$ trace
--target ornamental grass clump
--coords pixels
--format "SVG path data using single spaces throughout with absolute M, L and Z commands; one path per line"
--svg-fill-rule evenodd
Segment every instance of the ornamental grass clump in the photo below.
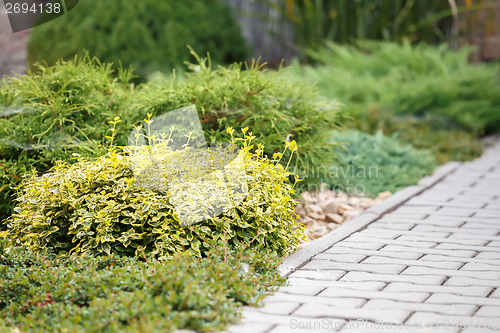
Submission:
M 264 146 L 260 144 L 255 147 L 252 142 L 256 138 L 244 128 L 242 138 L 233 138 L 233 142 L 240 141 L 248 189 L 248 195 L 235 206 L 213 217 L 194 224 L 183 226 L 173 203 L 176 194 L 169 189 L 142 188 L 137 186 L 129 155 L 119 153 L 113 148 L 105 155 L 95 160 L 82 159 L 73 165 L 60 161 L 46 174 L 39 176 L 35 173 L 25 179 L 20 188 L 15 211 L 7 221 L 7 231 L 3 234 L 15 245 L 24 245 L 37 250 L 48 248 L 60 254 L 69 252 L 99 254 L 113 252 L 130 255 L 138 255 L 144 252 L 166 260 L 177 253 L 188 253 L 200 257 L 208 250 L 207 243 L 222 239 L 231 247 L 238 247 L 241 243 L 253 240 L 256 247 L 264 247 L 282 256 L 294 250 L 303 236 L 302 227 L 296 222 L 294 210 L 293 186 L 289 181 L 290 174 L 280 163 L 281 153 L 275 153 L 272 160 L 264 155 Z M 198 184 L 200 191 L 213 185 L 209 180 L 200 177 Z M 294 152 L 297 147 L 294 141 L 287 143 L 286 149 Z M 233 137 L 233 129 L 228 130 Z

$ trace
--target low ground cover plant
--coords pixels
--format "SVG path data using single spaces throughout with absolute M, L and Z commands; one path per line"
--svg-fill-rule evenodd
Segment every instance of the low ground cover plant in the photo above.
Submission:
M 121 63 L 126 67 L 132 65 L 143 81 L 154 71 L 168 72 L 174 68 L 183 66 L 183 61 L 190 60 L 185 45 L 190 45 L 200 54 L 210 53 L 214 62 L 222 64 L 245 60 L 247 51 L 246 43 L 228 5 L 221 0 L 193 0 L 188 2 L 171 0 L 161 1 L 150 0 L 126 2 L 118 0 L 109 0 L 105 2 L 97 0 L 86 0 L 78 3 L 77 9 L 69 12 L 55 21 L 33 28 L 28 45 L 28 60 L 30 64 L 43 61 L 50 65 L 56 63 L 60 58 L 71 59 L 76 55 L 82 55 L 86 52 L 108 63 Z
M 256 251 L 249 247 L 233 251 L 222 243 L 215 244 L 204 258 L 196 258 L 183 254 L 176 255 L 167 262 L 161 262 L 149 257 L 142 258 L 121 256 L 114 254 L 107 256 L 76 256 L 58 257 L 50 251 L 34 251 L 24 247 L 10 247 L 0 239 L 0 331 L 45 332 L 60 331 L 83 332 L 171 332 L 182 328 L 205 331 L 219 331 L 239 319 L 238 308 L 244 304 L 258 305 L 267 292 L 284 283 L 277 270 L 281 258 L 271 251 L 260 250 Z
M 498 66 L 492 64 L 470 65 L 467 60 L 469 50 L 451 51 L 444 45 L 436 47 L 423 44 L 411 45 L 408 41 L 401 44 L 385 42 L 374 42 L 362 41 L 353 46 L 343 46 L 330 43 L 322 50 L 309 52 L 310 56 L 318 62 L 318 66 L 302 66 L 295 63 L 292 72 L 298 78 L 317 82 L 318 88 L 323 95 L 338 98 L 340 102 L 347 104 L 344 110 L 356 119 L 351 125 L 373 133 L 381 129 L 386 134 L 398 133 L 403 142 L 411 143 L 416 142 L 419 147 L 429 148 L 439 152 L 441 161 L 451 158 L 468 159 L 475 157 L 480 151 L 476 137 L 500 130 L 500 114 L 498 110 L 500 103 L 500 78 Z M 439 141 L 432 135 L 424 139 L 430 129 L 439 131 Z M 461 145 L 450 144 L 458 136 Z M 417 124 L 416 128 L 407 128 L 411 124 Z M 383 121 L 373 121 L 382 116 Z
M 333 132 L 332 141 L 346 144 L 337 148 L 336 156 L 339 162 L 330 167 L 331 174 L 323 180 L 333 188 L 341 190 L 351 195 L 374 196 L 385 191 L 395 192 L 416 183 L 423 177 L 431 173 L 436 165 L 435 158 L 430 152 L 415 149 L 410 145 L 401 144 L 398 140 L 385 136 L 380 132 L 373 135 L 353 130 L 338 132 Z

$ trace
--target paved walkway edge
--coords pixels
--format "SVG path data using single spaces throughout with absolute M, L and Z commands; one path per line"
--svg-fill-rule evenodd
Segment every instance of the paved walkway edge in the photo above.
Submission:
M 316 255 L 326 250 L 349 236 L 353 233 L 363 229 L 371 223 L 379 219 L 384 215 L 394 210 L 413 197 L 423 192 L 437 183 L 447 176 L 455 171 L 461 164 L 460 162 L 449 162 L 437 168 L 432 175 L 422 178 L 417 185 L 407 187 L 397 192 L 389 198 L 365 211 L 359 216 L 318 239 L 313 241 L 304 248 L 296 252 L 285 258 L 279 269 L 281 275 L 286 278 L 292 273 L 306 264 Z

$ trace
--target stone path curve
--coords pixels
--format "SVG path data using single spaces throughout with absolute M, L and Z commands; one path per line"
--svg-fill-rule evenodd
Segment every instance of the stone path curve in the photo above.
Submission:
M 300 268 L 290 274 L 288 278 L 289 284 L 265 299 L 265 306 L 261 308 L 244 307 L 242 324 L 230 327 L 227 331 L 232 333 L 327 332 L 500 332 L 500 140 L 475 161 L 461 164 L 439 182 L 403 204 L 357 231 L 353 231 L 342 240 L 328 245 Z

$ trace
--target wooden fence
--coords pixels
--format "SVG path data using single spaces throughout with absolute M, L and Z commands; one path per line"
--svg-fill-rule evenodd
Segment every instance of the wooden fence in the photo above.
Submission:
M 279 65 L 282 59 L 290 60 L 296 54 L 293 47 L 293 28 L 287 21 L 282 19 L 279 12 L 260 1 L 250 0 L 222 0 L 232 7 L 240 24 L 243 34 L 252 50 L 252 56 L 256 58 L 259 57 L 273 66 Z

